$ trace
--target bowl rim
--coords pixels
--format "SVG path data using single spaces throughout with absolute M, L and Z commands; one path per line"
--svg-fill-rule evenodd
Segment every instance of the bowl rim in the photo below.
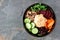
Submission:
M 41 4 L 40 3 L 35 3 L 33 5 L 32 3 L 29 7 L 28 5 L 28 9 L 27 7 L 25 11 L 24 10 L 23 19 L 23 25 L 26 31 L 31 35 L 35 37 L 42 37 L 46 36 L 52 32 L 55 27 L 56 21 L 56 15 L 53 9 L 48 5 L 44 3 L 41 3 L 42 5 L 44 5 L 50 8 L 52 10 L 50 10 L 53 14 L 54 19 L 53 17 L 54 21 L 55 19 L 55 24 L 54 22 L 53 27 L 51 31 L 51 32 L 48 33 L 48 34 L 41 36 L 35 35 L 37 34 L 31 34 L 33 33 L 29 32 L 25 25 L 24 21 L 26 12 L 28 11 L 30 7 L 34 6 L 36 4 Z

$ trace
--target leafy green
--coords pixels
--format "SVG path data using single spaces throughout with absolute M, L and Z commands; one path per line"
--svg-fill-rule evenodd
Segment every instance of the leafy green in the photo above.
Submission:
M 30 8 L 32 9 L 30 10 L 34 11 L 45 10 L 47 9 L 46 6 L 40 4 L 36 4 Z
M 47 8 L 43 5 L 40 6 L 41 10 L 46 10 Z

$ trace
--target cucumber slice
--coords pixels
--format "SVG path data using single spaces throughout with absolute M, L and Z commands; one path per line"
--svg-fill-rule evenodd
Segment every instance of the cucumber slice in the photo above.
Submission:
M 32 22 L 31 25 L 32 29 L 33 28 L 35 27 L 35 23 Z
M 37 34 L 38 33 L 38 29 L 37 28 L 33 28 L 32 31 L 33 34 Z
M 32 21 L 28 18 L 25 18 L 24 22 L 26 23 L 30 23 Z
M 26 28 L 29 29 L 31 28 L 31 24 L 30 23 L 26 23 Z
M 33 29 L 29 29 L 30 33 L 32 30 Z

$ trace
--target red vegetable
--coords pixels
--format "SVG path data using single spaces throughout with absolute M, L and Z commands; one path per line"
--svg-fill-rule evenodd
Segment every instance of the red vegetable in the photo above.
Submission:
M 46 34 L 48 30 L 44 27 L 39 27 L 41 28 L 37 28 L 39 29 L 39 33 L 42 35 L 45 35 Z
M 40 9 L 39 14 L 43 14 L 45 16 L 43 17 L 50 18 L 53 16 L 51 12 L 48 10 L 41 10 Z

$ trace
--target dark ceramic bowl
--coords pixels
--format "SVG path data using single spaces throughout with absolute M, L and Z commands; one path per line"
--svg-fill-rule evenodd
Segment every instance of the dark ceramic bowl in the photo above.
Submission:
M 46 35 L 52 32 L 47 33 L 44 35 L 40 35 L 40 36 L 37 34 L 32 34 L 31 31 L 30 33 L 26 27 L 25 23 L 24 22 L 25 17 L 26 13 L 30 8 L 31 7 L 39 3 L 35 3 L 33 4 L 26 9 L 23 16 L 23 23 L 24 27 L 28 33 L 32 35 L 37 37 L 41 37 Z M 48 9 L 49 9 L 53 16 L 52 18 L 53 18 L 55 22 L 52 27 L 54 27 L 50 30 L 52 31 L 53 30 L 55 26 L 56 20 L 55 14 L 52 8 L 49 6 L 43 3 L 41 3 L 41 5 L 45 5 L 47 8 Z

